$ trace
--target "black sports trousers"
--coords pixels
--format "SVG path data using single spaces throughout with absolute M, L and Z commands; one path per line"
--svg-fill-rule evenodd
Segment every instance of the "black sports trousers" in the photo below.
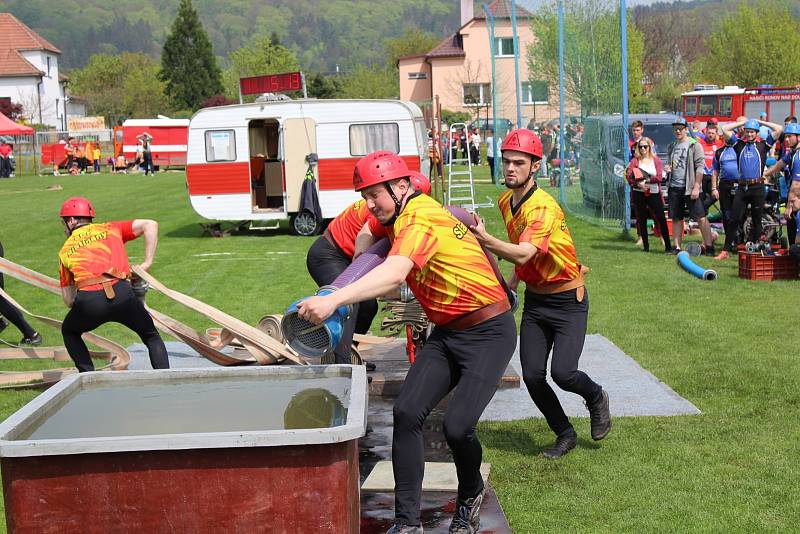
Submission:
M 520 330 L 520 356 L 524 382 L 534 403 L 544 416 L 549 426 L 557 436 L 572 434 L 574 430 L 555 393 L 546 381 L 547 361 L 552 348 L 551 376 L 558 387 L 581 396 L 589 403 L 597 401 L 603 389 L 583 372 L 578 370 L 578 363 L 584 344 L 588 313 L 588 291 L 584 289 L 583 302 L 578 302 L 576 289 L 559 293 L 543 295 L 526 290 Z
M 29 338 L 35 334 L 35 330 L 31 326 L 24 318 L 19 310 L 4 298 L 0 296 L 0 315 L 6 318 L 20 330 L 25 338 Z M 2 273 L 0 273 L 0 288 L 4 289 L 4 277 Z M 0 242 L 0 257 L 4 257 L 4 252 L 2 244 Z
M 423 424 L 430 412 L 452 389 L 456 388 L 444 418 L 444 435 L 453 455 L 459 481 L 458 496 L 463 499 L 474 497 L 484 488 L 479 470 L 482 459 L 482 449 L 476 434 L 476 426 L 481 415 L 496 391 L 516 346 L 516 327 L 512 313 L 506 312 L 496 317 L 462 331 L 454 331 L 436 326 L 419 353 L 407 375 L 393 408 L 393 429 L 392 460 L 395 483 L 395 515 L 398 522 L 409 525 L 420 525 L 420 504 L 424 466 Z
M 151 364 L 154 369 L 169 369 L 168 355 L 165 346 L 142 302 L 134 294 L 130 284 L 127 280 L 121 280 L 113 285 L 115 297 L 109 300 L 103 290 L 89 291 L 78 291 L 73 306 L 67 314 L 62 325 L 62 334 L 67 351 L 80 372 L 94 371 L 94 366 L 87 347 L 81 337 L 83 333 L 91 331 L 108 322 L 116 322 L 122 324 L 137 333 L 148 349 Z

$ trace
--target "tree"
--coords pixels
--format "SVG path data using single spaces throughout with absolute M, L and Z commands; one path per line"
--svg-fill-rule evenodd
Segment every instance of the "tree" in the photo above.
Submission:
M 223 72 L 224 94 L 229 98 L 238 100 L 239 88 L 239 79 L 245 77 L 290 72 L 299 70 L 299 64 L 293 53 L 285 47 L 279 44 L 275 44 L 269 37 L 264 36 L 256 38 L 247 45 L 231 53 L 229 57 L 230 67 Z
M 583 114 L 618 112 L 621 108 L 621 37 L 619 13 L 603 0 L 575 0 L 567 3 L 564 26 L 565 42 L 564 62 L 565 78 L 565 91 L 567 96 L 581 103 Z M 532 78 L 544 79 L 554 86 L 558 85 L 559 76 L 557 15 L 551 6 L 541 10 L 533 19 L 533 31 L 537 38 L 528 50 L 528 65 Z M 629 17 L 627 27 L 629 100 L 636 100 L 642 92 L 642 63 L 644 52 L 644 36 L 632 23 Z
M 152 117 L 160 113 L 167 113 L 170 109 L 169 102 L 164 91 L 164 83 L 158 79 L 159 66 L 156 61 L 140 53 L 124 53 L 120 55 L 95 54 L 91 56 L 86 67 L 72 71 L 70 75 L 70 87 L 72 93 L 88 100 L 90 113 L 105 116 L 112 124 L 117 117 Z
M 397 69 L 398 60 L 402 57 L 425 53 L 429 52 L 432 49 L 441 41 L 440 37 L 426 32 L 418 28 L 414 28 L 406 31 L 402 36 L 395 38 L 386 40 L 384 46 L 387 56 L 387 63 Z
M 386 67 L 358 65 L 349 73 L 342 78 L 341 93 L 341 98 L 370 99 L 397 98 L 399 93 L 398 79 L 393 67 Z
M 706 80 L 722 85 L 733 84 L 752 87 L 760 84 L 795 85 L 800 77 L 800 62 L 796 57 L 796 51 L 800 49 L 800 33 L 797 28 L 800 21 L 791 14 L 787 6 L 762 2 L 752 5 L 741 3 L 738 10 L 723 19 L 706 41 L 708 51 L 705 57 L 699 60 L 696 71 Z
M 211 43 L 190 0 L 181 0 L 177 15 L 163 47 L 159 77 L 165 84 L 165 91 L 172 100 L 176 107 L 196 109 L 204 99 L 220 93 L 223 89 L 220 77 L 220 72 L 213 54 Z
M 320 99 L 328 99 L 339 98 L 341 93 L 341 80 L 336 76 L 327 76 L 321 73 L 316 73 L 306 77 L 307 85 L 307 92 L 309 97 L 314 97 Z
M 17 121 L 23 118 L 24 110 L 22 104 L 13 102 L 9 99 L 0 98 L 0 113 L 1 113 L 13 121 Z

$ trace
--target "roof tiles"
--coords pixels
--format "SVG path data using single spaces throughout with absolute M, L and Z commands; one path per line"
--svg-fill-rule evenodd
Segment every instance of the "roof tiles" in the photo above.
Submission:
M 20 51 L 29 50 L 44 50 L 60 55 L 60 50 L 39 35 L 10 13 L 0 13 L 0 77 L 17 76 L 38 76 L 44 74 L 24 58 Z

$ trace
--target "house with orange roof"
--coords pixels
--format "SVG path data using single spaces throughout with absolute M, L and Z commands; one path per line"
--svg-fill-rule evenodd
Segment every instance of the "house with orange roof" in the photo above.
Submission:
M 398 64 L 400 80 L 400 99 L 421 102 L 429 101 L 438 94 L 442 108 L 452 111 L 468 111 L 473 117 L 492 118 L 492 50 L 489 31 L 489 22 L 483 12 L 475 13 L 473 0 L 461 0 L 461 27 L 453 34 L 448 36 L 428 53 L 400 58 Z M 516 12 L 519 47 L 519 75 L 521 91 L 521 111 L 523 128 L 532 120 L 540 122 L 558 117 L 558 87 L 551 87 L 528 69 L 527 50 L 535 38 L 531 28 L 532 14 L 517 3 Z M 516 122 L 516 100 L 517 90 L 514 72 L 514 44 L 510 0 L 494 0 L 487 6 L 494 19 L 497 116 Z
M 59 75 L 58 58 L 62 52 L 10 13 L 0 13 L 0 99 L 10 99 L 12 102 L 22 104 L 26 118 L 29 122 L 49 125 L 61 129 L 66 129 L 65 112 L 67 105 L 65 101 L 65 91 L 66 77 Z

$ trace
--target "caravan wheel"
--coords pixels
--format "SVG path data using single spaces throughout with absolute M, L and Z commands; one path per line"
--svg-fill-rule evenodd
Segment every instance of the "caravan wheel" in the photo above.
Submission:
M 322 230 L 322 220 L 318 219 L 314 214 L 307 210 L 304 210 L 291 216 L 290 221 L 290 230 L 293 235 L 310 236 L 316 235 Z

